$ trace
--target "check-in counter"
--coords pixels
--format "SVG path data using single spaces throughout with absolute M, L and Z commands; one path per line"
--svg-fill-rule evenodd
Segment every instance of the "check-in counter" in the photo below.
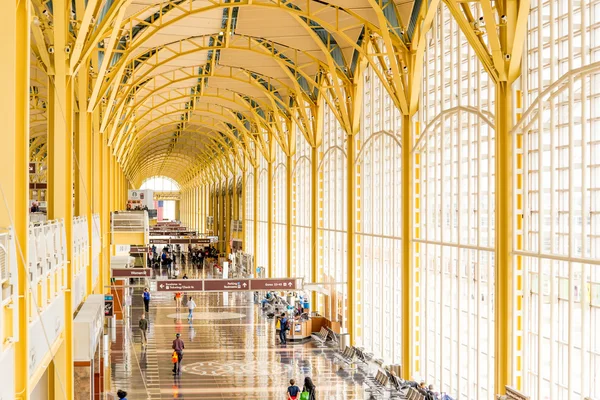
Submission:
M 294 322 L 291 330 L 289 331 L 287 336 L 288 340 L 302 340 L 306 338 L 310 338 L 313 330 L 312 327 L 312 319 L 305 320 L 301 320 L 297 319 L 299 320 L 294 320 Z

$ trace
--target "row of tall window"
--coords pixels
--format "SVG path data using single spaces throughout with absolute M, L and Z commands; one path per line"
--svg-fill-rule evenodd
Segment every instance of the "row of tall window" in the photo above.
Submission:
M 357 342 L 389 364 L 399 364 L 407 345 L 414 346 L 416 379 L 422 379 L 459 399 L 492 399 L 498 388 L 494 388 L 495 228 L 495 87 L 445 5 L 441 5 L 430 32 L 424 57 L 420 110 L 412 121 L 416 138 L 410 149 L 402 148 L 402 117 L 370 65 L 365 74 L 360 132 L 354 136 L 356 152 L 356 258 Z M 578 399 L 600 397 L 600 276 L 600 0 L 532 0 L 522 78 L 513 86 L 516 108 L 513 131 L 514 264 L 514 386 L 536 399 Z M 319 295 L 317 310 L 347 330 L 347 143 L 348 137 L 325 102 L 322 143 L 314 151 L 297 128 L 296 149 L 289 164 L 281 148 L 276 150 L 271 177 L 264 158 L 257 169 L 250 168 L 246 180 L 246 248 L 253 249 L 253 223 L 258 223 L 257 267 L 268 265 L 268 207 L 274 207 L 274 275 L 286 275 L 286 215 L 292 213 L 292 275 L 323 284 L 328 295 Z M 406 150 L 415 154 L 414 251 L 415 321 L 411 321 L 413 344 L 402 343 L 402 221 L 402 155 Z M 311 169 L 317 162 L 318 202 L 312 210 Z M 286 207 L 287 168 L 291 168 L 292 209 Z M 314 248 L 312 234 L 313 213 L 317 213 L 317 236 Z M 268 180 L 273 179 L 273 204 L 267 202 Z M 313 277 L 311 259 L 316 251 L 318 272 Z M 470 7 L 475 19 L 481 15 L 477 2 Z M 253 215 L 255 189 L 258 193 L 258 216 Z M 258 186 L 253 188 L 254 174 L 258 174 Z

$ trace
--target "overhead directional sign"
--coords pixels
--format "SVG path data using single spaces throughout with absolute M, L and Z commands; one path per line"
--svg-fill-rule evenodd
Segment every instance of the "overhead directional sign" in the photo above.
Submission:
M 157 290 L 160 292 L 186 292 L 203 291 L 203 280 L 183 279 L 178 280 L 159 280 L 157 283 Z
M 190 237 L 192 238 L 150 238 L 149 241 L 150 244 L 203 244 L 207 245 L 210 244 L 210 239 L 204 238 Z
M 295 290 L 297 280 L 293 278 L 288 279 L 251 279 L 251 290 Z
M 204 280 L 204 291 L 243 291 L 250 290 L 250 280 L 246 279 L 222 279 L 220 280 Z
M 148 268 L 112 268 L 112 277 L 134 278 L 139 277 L 151 277 L 152 269 Z
M 263 290 L 284 291 L 302 289 L 297 284 L 298 278 L 249 279 L 234 279 L 212 279 L 200 280 L 194 279 L 162 280 L 157 280 L 157 290 L 160 292 L 198 292 L 202 291 L 211 292 L 227 292 Z

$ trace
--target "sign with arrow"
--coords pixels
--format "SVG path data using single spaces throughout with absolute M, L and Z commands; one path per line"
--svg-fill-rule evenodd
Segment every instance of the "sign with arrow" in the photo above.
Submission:
M 250 290 L 250 280 L 246 279 L 224 279 L 220 280 L 204 280 L 204 291 L 229 291 L 233 292 L 238 291 L 245 291 Z
M 157 292 L 199 292 L 203 291 L 203 280 L 183 279 L 178 280 L 161 280 L 157 281 Z
M 296 290 L 296 278 L 289 278 L 287 279 L 284 278 L 280 279 L 251 279 L 251 290 Z
M 271 279 L 214 279 L 198 280 L 200 279 L 157 280 L 157 292 L 200 292 L 204 291 L 211 292 L 230 292 L 253 291 L 258 290 L 265 291 L 286 291 L 299 289 L 298 283 L 298 278 L 275 278 Z

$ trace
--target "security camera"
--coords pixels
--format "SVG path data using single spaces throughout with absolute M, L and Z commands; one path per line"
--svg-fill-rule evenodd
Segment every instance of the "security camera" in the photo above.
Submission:
M 511 59 L 511 55 L 509 54 L 505 54 L 505 58 L 506 60 L 510 60 Z
M 47 9 L 44 9 L 42 12 L 42 13 L 45 17 L 49 17 L 49 13 Z
M 48 48 L 48 52 L 51 54 L 55 53 L 54 52 L 54 48 L 53 46 L 49 46 Z
M 407 65 L 406 67 L 405 65 L 403 68 L 404 71 L 407 71 L 408 69 Z
M 65 48 L 65 52 L 68 54 L 70 54 L 71 50 L 71 45 L 67 45 Z
M 479 21 L 482 22 L 484 21 L 484 17 L 482 15 L 480 18 L 479 16 Z
M 502 15 L 501 18 L 500 17 L 502 23 L 506 23 L 507 22 L 507 18 L 506 15 Z

